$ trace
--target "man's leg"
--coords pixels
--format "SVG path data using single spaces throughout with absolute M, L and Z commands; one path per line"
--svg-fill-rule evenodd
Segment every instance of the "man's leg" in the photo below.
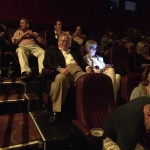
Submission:
M 18 54 L 19 64 L 20 62 L 21 73 L 26 72 L 31 72 L 31 70 L 29 66 L 28 59 L 29 53 L 30 55 L 30 50 L 24 47 L 20 46 L 16 49 L 17 56 Z
M 61 112 L 62 104 L 65 101 L 68 90 L 70 86 L 71 82 L 70 80 L 72 80 L 73 82 L 73 80 L 72 76 L 67 76 L 63 74 L 58 74 L 55 79 L 56 80 L 52 83 L 51 87 L 50 94 L 52 100 L 53 106 L 53 112 Z
M 71 72 L 69 73 L 73 76 L 75 83 L 79 77 L 85 74 L 86 74 L 81 68 L 81 67 L 76 64 L 71 64 L 67 66 L 67 69 Z
M 112 81 L 114 92 L 115 100 L 116 100 L 118 88 L 116 80 L 116 76 L 114 68 L 108 68 L 105 72 L 104 70 L 104 74 L 108 75 L 111 79 Z
M 120 74 L 116 74 L 116 89 L 118 90 L 120 88 L 120 84 L 121 78 Z
M 37 45 L 33 46 L 32 49 L 31 54 L 32 54 L 39 59 L 38 60 L 39 73 L 42 73 L 42 69 L 45 68 L 43 66 L 43 62 L 45 54 L 45 52 L 42 48 Z

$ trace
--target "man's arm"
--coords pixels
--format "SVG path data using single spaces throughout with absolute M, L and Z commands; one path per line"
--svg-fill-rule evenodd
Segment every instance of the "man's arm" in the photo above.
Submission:
M 20 43 L 24 37 L 25 36 L 25 32 L 24 34 L 19 34 L 20 32 L 20 30 L 17 30 L 14 34 L 14 35 L 11 40 L 12 40 L 12 43 L 16 45 Z
M 37 32 L 33 32 L 33 36 L 35 39 L 38 45 L 43 46 L 41 47 L 45 47 L 45 40 L 40 36 L 39 35 Z

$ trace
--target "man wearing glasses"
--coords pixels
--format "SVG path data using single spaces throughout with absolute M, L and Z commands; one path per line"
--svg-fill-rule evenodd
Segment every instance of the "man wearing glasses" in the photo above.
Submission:
M 57 119 L 58 113 L 60 113 L 62 108 L 62 104 L 66 101 L 65 100 L 69 87 L 76 82 L 78 78 L 86 73 L 90 73 L 93 72 L 91 67 L 86 63 L 81 55 L 78 50 L 75 50 L 69 49 L 71 45 L 71 39 L 70 35 L 64 33 L 60 35 L 58 39 L 58 47 L 56 48 L 48 48 L 46 52 L 45 58 L 43 63 L 45 68 L 48 69 L 52 70 L 56 72 L 55 80 L 52 82 L 51 87 L 50 94 L 52 101 L 52 107 L 53 111 L 51 114 L 50 119 L 49 119 L 51 124 L 55 123 Z

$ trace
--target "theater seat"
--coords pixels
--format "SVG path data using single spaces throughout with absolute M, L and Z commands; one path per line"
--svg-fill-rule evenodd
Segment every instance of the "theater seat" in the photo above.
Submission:
M 129 101 L 131 93 L 134 88 L 135 87 L 139 84 L 142 76 L 142 73 L 130 73 L 125 75 L 124 75 L 121 80 L 121 89 L 120 87 L 121 93 L 121 99 L 124 104 L 126 102 Z
M 109 63 L 114 65 L 115 71 L 121 75 L 122 76 L 123 76 L 128 73 L 133 72 L 133 71 L 130 64 L 128 50 L 124 45 L 116 45 L 112 46 L 109 50 L 108 55 L 108 61 Z
M 72 141 L 73 149 L 80 149 L 82 148 L 88 150 L 93 149 L 94 146 L 90 130 L 93 128 L 98 128 L 104 119 L 114 110 L 116 106 L 114 96 L 112 83 L 110 77 L 104 74 L 100 74 L 92 73 L 90 74 L 86 74 L 80 77 L 77 82 L 76 87 L 76 117 L 77 118 L 72 121 L 72 135 L 73 139 Z M 98 147 L 101 146 L 100 144 Z

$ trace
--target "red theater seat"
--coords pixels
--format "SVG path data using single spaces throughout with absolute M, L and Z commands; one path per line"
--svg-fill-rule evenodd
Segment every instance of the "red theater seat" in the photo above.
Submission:
M 90 74 L 86 74 L 80 77 L 77 82 L 76 87 L 76 120 L 75 118 L 72 122 L 73 143 L 73 148 L 75 145 L 75 149 L 80 149 L 81 147 L 80 148 L 81 145 L 87 150 L 92 148 L 94 144 L 93 144 L 90 131 L 93 128 L 98 128 L 104 119 L 114 110 L 116 106 L 114 97 L 113 88 L 111 80 L 107 75 L 103 74 L 96 74 L 92 73 Z

